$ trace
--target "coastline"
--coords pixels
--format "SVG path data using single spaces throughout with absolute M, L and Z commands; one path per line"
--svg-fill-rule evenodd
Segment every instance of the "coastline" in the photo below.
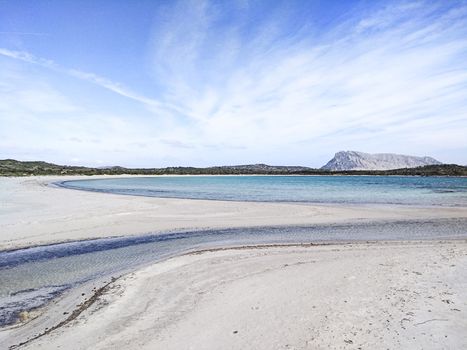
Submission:
M 137 193 L 127 193 L 109 190 L 89 188 L 82 188 L 78 186 L 69 185 L 65 184 L 74 180 L 87 181 L 91 181 L 95 179 L 116 179 L 121 178 L 123 179 L 132 177 L 132 175 L 124 176 L 114 175 L 110 176 L 107 175 L 103 176 L 94 176 L 82 179 L 81 178 L 58 181 L 48 182 L 47 186 L 94 193 L 101 193 L 113 195 L 122 195 L 136 197 L 144 197 L 164 199 L 177 199 L 195 201 L 225 202 L 244 203 L 271 203 L 309 205 L 329 207 L 350 207 L 354 208 L 371 207 L 376 207 L 382 209 L 386 208 L 399 207 L 428 208 L 460 208 L 467 207 L 466 205 L 447 205 L 425 204 L 427 205 L 408 203 L 385 203 L 359 202 L 353 203 L 317 201 L 297 200 L 290 201 L 284 200 L 226 199 L 189 197 L 165 196 L 161 194 L 156 195 L 152 195 Z M 252 175 L 246 175 L 236 174 L 234 175 L 159 175 L 155 176 L 141 175 L 134 175 L 134 177 L 146 178 L 159 177 L 274 177 L 278 176 L 285 177 L 326 177 L 326 175 L 260 175 L 256 174 Z M 374 175 L 350 175 L 361 177 L 367 176 L 374 177 Z M 393 175 L 397 177 L 415 177 L 413 176 Z M 348 177 L 349 175 L 337 175 Z M 463 176 L 458 176 L 455 178 L 460 178 Z
M 467 211 L 465 207 L 435 207 L 359 205 L 341 205 L 298 203 L 217 201 L 134 196 L 114 194 L 110 197 L 107 193 L 81 191 L 49 186 L 49 184 L 59 180 L 87 179 L 91 177 L 48 176 L 29 178 L 0 178 L 0 199 L 2 203 L 0 210 L 0 232 L 5 233 L 0 236 L 0 251 L 57 243 L 80 240 L 151 233 L 162 233 L 177 230 L 216 229 L 236 227 L 280 226 L 352 223 L 371 221 L 394 220 L 453 218 L 467 218 Z M 98 178 L 109 178 L 109 176 L 99 176 Z
M 24 324 L 0 330 L 0 338 L 12 345 L 22 343 L 26 339 L 46 333 L 24 348 L 40 346 L 47 348 L 65 347 L 69 339 L 74 339 L 75 349 L 85 349 L 91 346 L 80 341 L 92 341 L 101 349 L 120 347 L 133 343 L 135 348 L 151 348 L 156 344 L 163 348 L 189 348 L 191 339 L 198 342 L 198 348 L 218 348 L 221 341 L 227 341 L 227 348 L 244 348 L 258 337 L 258 332 L 247 334 L 246 328 L 217 333 L 207 332 L 208 338 L 198 338 L 207 331 L 201 326 L 204 318 L 219 317 L 219 325 L 227 326 L 229 320 L 235 320 L 254 329 L 256 324 L 265 324 L 286 314 L 293 318 L 308 319 L 307 326 L 294 333 L 284 333 L 288 325 L 271 323 L 271 329 L 260 330 L 274 335 L 255 348 L 319 347 L 323 344 L 332 344 L 331 339 L 323 338 L 330 328 L 337 334 L 349 324 L 363 321 L 351 318 L 360 310 L 357 302 L 348 311 L 352 317 L 343 316 L 338 322 L 314 323 L 326 316 L 324 308 L 315 316 L 315 309 L 308 309 L 307 290 L 311 288 L 337 316 L 341 311 L 339 288 L 333 289 L 340 280 L 327 275 L 331 272 L 349 274 L 365 265 L 368 281 L 354 293 L 365 295 L 375 279 L 384 284 L 379 292 L 392 298 L 418 298 L 396 289 L 386 281 L 388 272 L 384 268 L 390 260 L 392 278 L 406 278 L 397 274 L 404 270 L 424 268 L 431 277 L 424 283 L 434 288 L 443 283 L 456 292 L 455 306 L 446 311 L 439 306 L 453 306 L 443 301 L 432 310 L 425 305 L 411 305 L 422 314 L 404 315 L 414 324 L 425 322 L 428 311 L 442 315 L 434 319 L 446 319 L 445 312 L 449 311 L 449 327 L 455 329 L 466 320 L 467 299 L 459 288 L 467 289 L 467 241 L 463 239 L 451 240 L 332 243 L 328 244 L 267 244 L 255 246 L 228 246 L 190 251 L 155 263 L 149 263 L 110 282 L 108 276 L 91 281 L 70 290 L 37 311 L 40 316 Z M 49 186 L 57 177 L 35 178 L 0 178 L 0 199 L 4 198 L 0 212 L 0 230 L 5 233 L 0 238 L 0 251 L 64 242 L 143 234 L 149 232 L 159 234 L 180 230 L 191 230 L 298 225 L 353 224 L 392 221 L 452 219 L 467 218 L 466 207 L 369 206 L 263 202 L 244 202 L 157 198 L 82 191 L 70 191 L 65 188 Z M 254 302 L 242 294 L 256 294 L 256 288 L 267 286 L 271 279 L 283 281 L 297 293 L 294 311 L 292 315 L 282 288 L 262 290 L 269 297 L 278 301 L 268 306 L 269 313 L 265 319 L 237 312 L 240 306 L 234 302 L 239 297 L 246 297 L 246 303 Z M 153 324 L 155 335 L 136 340 L 129 334 L 114 337 L 116 329 L 122 329 L 128 321 L 124 313 L 132 309 L 131 303 L 138 291 L 142 292 L 129 318 L 138 322 L 130 327 L 133 332 L 141 334 L 156 313 L 177 314 L 179 318 L 167 320 L 167 325 Z M 149 314 L 137 309 L 142 303 L 153 304 L 161 298 L 174 307 L 167 311 L 161 303 Z M 467 339 L 449 332 L 451 346 L 467 346 Z M 319 329 L 319 333 L 305 343 L 301 342 L 307 327 Z M 364 336 L 342 345 L 350 348 L 357 343 L 377 346 Z M 391 314 L 398 303 L 385 303 L 379 305 Z M 322 256 L 326 264 L 303 264 L 303 259 L 320 261 Z M 293 266 L 299 269 L 290 276 L 281 272 Z M 302 286 L 300 280 L 312 272 L 314 277 Z M 430 290 L 426 288 L 418 294 L 431 300 Z M 330 286 L 314 286 L 321 279 L 327 280 Z M 397 347 L 402 344 L 383 339 L 388 346 Z M 231 317 L 226 319 L 215 310 L 225 310 Z M 399 280 L 407 287 L 416 282 L 409 280 Z M 161 273 L 166 277 L 165 285 L 158 282 Z M 105 330 L 97 319 L 105 316 Z M 384 338 L 384 326 L 375 332 Z M 282 344 L 280 340 L 291 336 L 289 344 Z M 100 335 L 109 333 L 108 344 Z M 432 332 L 441 334 L 439 329 L 427 328 Z M 211 295 L 214 299 L 203 300 L 204 295 Z M 403 332 L 394 326 L 390 332 Z M 426 348 L 438 348 L 428 342 Z M 428 326 L 435 326 L 436 321 L 429 321 Z M 381 317 L 380 310 L 371 309 Z M 151 294 L 151 289 L 163 294 Z M 233 293 L 231 297 L 224 297 L 225 293 Z M 65 177 L 71 180 L 80 177 Z M 419 340 L 422 334 L 414 336 Z M 306 266 L 314 268 L 302 270 Z
M 66 316 L 52 311 L 59 305 L 51 305 L 46 308 L 49 323 L 61 325 L 52 332 L 47 330 L 43 322 L 33 322 L 11 330 L 7 339 L 12 342 L 23 337 L 25 333 L 34 334 L 42 332 L 46 334 L 20 348 L 58 348 L 85 349 L 91 347 L 98 349 L 124 348 L 129 349 L 147 349 L 158 347 L 166 349 L 217 348 L 241 349 L 251 347 L 260 349 L 281 348 L 325 348 L 329 345 L 338 348 L 376 347 L 381 346 L 407 348 L 417 345 L 426 349 L 461 348 L 467 346 L 467 338 L 462 331 L 467 325 L 467 273 L 467 240 L 458 241 L 384 242 L 300 246 L 294 245 L 282 246 L 234 247 L 194 251 L 147 266 L 113 281 L 84 299 L 78 291 L 66 296 L 59 302 L 71 306 L 78 304 L 79 313 L 69 322 L 61 323 Z

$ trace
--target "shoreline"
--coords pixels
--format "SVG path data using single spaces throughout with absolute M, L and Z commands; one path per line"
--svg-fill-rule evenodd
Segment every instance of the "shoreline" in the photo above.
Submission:
M 274 274 L 269 265 L 278 267 L 279 275 L 284 266 L 296 266 L 301 272 L 297 275 L 283 275 L 279 280 L 301 288 L 295 279 L 313 272 L 316 280 L 330 278 L 327 263 L 332 265 L 336 275 L 349 268 L 362 269 L 362 259 L 368 260 L 369 288 L 375 279 L 384 281 L 386 276 L 381 266 L 388 260 L 400 267 L 393 272 L 396 279 L 404 264 L 432 264 L 427 273 L 435 273 L 441 264 L 449 272 L 452 265 L 467 266 L 463 257 L 467 256 L 467 242 L 464 238 L 452 239 L 435 238 L 419 240 L 376 240 L 293 243 L 242 245 L 233 244 L 201 249 L 195 247 L 179 254 L 141 264 L 114 274 L 119 277 L 111 283 L 112 273 L 74 287 L 35 312 L 41 315 L 25 324 L 1 330 L 0 337 L 16 344 L 43 332 L 47 334 L 30 344 L 45 342 L 47 349 L 73 337 L 78 343 L 89 332 L 95 335 L 94 341 L 103 349 L 115 347 L 100 343 L 100 334 L 115 335 L 112 330 L 97 332 L 101 326 L 95 322 L 94 314 L 104 313 L 110 327 L 120 327 L 124 324 L 119 314 L 112 314 L 111 309 L 131 300 L 124 296 L 127 291 L 141 291 L 137 305 L 166 299 L 175 309 L 167 311 L 161 304 L 153 312 L 181 313 L 185 316 L 171 322 L 196 338 L 195 329 L 202 330 L 196 323 L 224 308 L 231 313 L 231 319 L 242 320 L 253 327 L 257 324 L 267 324 L 269 319 L 244 319 L 242 314 L 237 313 L 236 297 L 226 299 L 217 293 L 216 301 L 205 301 L 206 314 L 196 306 L 198 292 L 183 292 L 199 285 L 201 296 L 211 294 L 211 289 L 203 287 L 215 279 L 217 288 L 224 285 L 242 283 L 243 279 L 224 280 L 224 276 L 235 274 L 240 271 L 260 287 Z M 0 230 L 7 233 L 0 238 L 0 253 L 54 244 L 80 242 L 111 238 L 129 238 L 151 233 L 155 235 L 184 231 L 193 232 L 208 230 L 285 227 L 384 224 L 407 222 L 467 219 L 467 207 L 410 207 L 398 205 L 346 205 L 269 202 L 241 202 L 149 197 L 114 194 L 110 199 L 107 194 L 87 191 L 70 191 L 66 188 L 49 186 L 57 177 L 0 179 L 0 199 L 6 198 L 0 210 Z M 316 259 L 315 254 L 323 257 L 324 265 L 315 265 L 317 270 L 302 270 L 301 258 Z M 308 287 L 315 291 L 319 298 L 337 298 L 338 291 L 325 293 L 310 281 Z M 272 320 L 288 312 L 280 302 L 270 305 Z M 164 348 L 188 345 L 183 343 L 166 343 L 144 338 L 150 345 L 155 342 Z M 272 298 L 283 298 L 282 289 L 262 291 Z M 159 286 L 158 280 L 146 280 L 147 274 L 167 278 L 166 283 Z M 158 327 L 159 334 L 176 334 L 180 330 Z M 233 294 L 242 295 L 241 291 L 255 294 L 255 288 L 244 286 Z M 204 316 L 189 327 L 186 323 L 198 314 Z M 136 313 L 132 317 L 136 319 L 144 319 L 150 315 Z M 300 299 L 306 291 L 300 289 L 296 300 L 306 306 Z M 223 334 L 232 348 L 243 348 L 231 343 L 229 335 Z M 132 283 L 143 283 L 144 287 L 135 290 Z M 399 260 L 398 253 L 406 256 L 407 261 Z M 467 279 L 463 270 L 459 270 L 459 276 Z M 139 322 L 133 330 L 137 332 L 142 326 Z M 219 325 L 231 322 L 224 319 L 219 321 Z M 154 287 L 161 296 L 151 294 Z M 195 314 L 185 312 L 188 305 Z M 213 262 L 219 258 L 222 263 L 218 266 Z M 329 279 L 331 286 L 339 280 Z M 457 283 L 445 281 L 455 288 Z M 251 260 L 252 266 L 242 263 Z M 462 315 L 467 306 L 459 309 Z M 336 325 L 336 333 L 343 325 Z M 170 275 L 173 267 L 178 272 Z M 254 266 L 262 267 L 256 273 Z M 256 340 L 246 336 L 245 341 Z M 114 339 L 116 345 L 123 340 Z M 213 263 L 205 265 L 212 257 Z M 125 313 L 130 305 L 120 311 Z M 357 294 L 365 290 L 355 289 Z M 126 343 L 132 336 L 127 334 Z M 461 253 L 452 255 L 453 250 Z M 299 307 L 295 312 L 301 315 Z M 216 349 L 216 342 L 210 344 Z M 424 254 L 416 255 L 423 250 Z
M 100 177 L 116 178 L 121 177 L 177 177 L 194 176 L 198 177 L 211 176 L 264 176 L 305 177 L 315 177 L 324 176 L 322 177 L 330 176 L 347 176 L 351 177 L 356 176 L 368 177 L 372 176 L 383 177 L 424 177 L 447 178 L 467 178 L 467 175 L 424 175 L 416 174 L 412 175 L 378 174 L 342 174 L 338 173 L 334 174 L 257 174 L 253 173 L 251 174 L 95 174 L 91 175 L 77 174 L 47 174 L 33 175 L 29 174 L 25 175 L 0 175 L 0 178 L 23 178 L 46 177 L 81 177 L 85 178 Z
M 101 193 L 86 191 L 71 191 L 66 188 L 48 186 L 47 184 L 59 180 L 89 179 L 89 177 L 62 177 L 0 178 L 0 200 L 5 199 L 0 210 L 0 231 L 5 232 L 0 239 L 0 251 L 25 248 L 31 246 L 99 238 L 169 232 L 179 230 L 219 229 L 234 227 L 284 226 L 300 226 L 326 224 L 355 223 L 368 221 L 452 218 L 467 218 L 467 207 L 426 207 L 395 205 L 345 205 L 300 203 L 223 201 L 149 197 L 114 194 L 109 198 L 108 193 Z M 97 178 L 109 178 L 109 176 L 98 176 Z
M 400 203 L 384 203 L 358 202 L 354 203 L 336 202 L 300 201 L 259 200 L 245 199 L 241 200 L 233 199 L 213 199 L 182 197 L 172 197 L 159 195 L 155 196 L 140 194 L 121 193 L 110 190 L 106 190 L 68 186 L 64 182 L 72 182 L 75 180 L 65 180 L 63 181 L 56 181 L 47 183 L 47 186 L 94 193 L 100 193 L 121 196 L 126 196 L 150 198 L 156 198 L 169 200 L 176 199 L 194 201 L 227 202 L 239 203 L 271 203 L 296 205 L 304 205 L 330 207 L 348 207 L 361 208 L 368 207 L 385 208 L 402 207 L 423 209 L 462 208 L 467 208 L 465 205 L 427 205 Z M 251 176 L 249 175 L 159 175 L 162 176 L 176 177 L 191 176 L 209 176 L 213 177 L 224 176 Z M 75 179 L 82 181 L 91 181 L 94 179 Z M 155 176 L 136 176 L 150 178 Z M 307 175 L 290 175 L 293 176 L 309 176 Z M 262 175 L 250 175 L 253 176 L 264 176 Z M 266 176 L 276 176 L 274 175 L 263 175 Z
M 395 252 L 398 252 L 409 258 L 412 264 L 422 264 L 419 266 L 424 266 L 427 262 L 419 261 L 411 256 L 414 254 L 419 255 L 418 259 L 427 255 L 424 253 L 421 255 L 416 252 L 427 250 L 434 253 L 439 250 L 449 252 L 455 249 L 462 251 L 461 257 L 463 264 L 467 264 L 467 258 L 465 258 L 467 250 L 467 240 L 412 241 L 389 241 L 367 242 L 336 243 L 320 244 L 287 244 L 281 245 L 267 244 L 263 245 L 222 247 L 210 249 L 205 249 L 188 252 L 154 263 L 143 266 L 134 271 L 122 275 L 115 278 L 101 287 L 95 287 L 96 291 L 84 299 L 80 296 L 81 290 L 75 291 L 62 297 L 61 302 L 72 306 L 77 305 L 78 307 L 67 311 L 70 316 L 65 317 L 65 320 L 59 317 L 62 313 L 57 313 L 53 311 L 58 305 L 49 305 L 44 308 L 42 315 L 49 313 L 55 314 L 55 323 L 58 327 L 51 326 L 44 330 L 44 324 L 40 323 L 34 324 L 36 319 L 21 326 L 12 328 L 8 330 L 7 339 L 12 340 L 21 338 L 26 333 L 38 335 L 42 329 L 45 333 L 36 338 L 30 345 L 34 345 L 37 343 L 48 348 L 55 348 L 57 344 L 63 344 L 71 337 L 78 341 L 78 345 L 88 340 L 81 339 L 80 332 L 88 332 L 92 330 L 91 334 L 95 334 L 92 341 L 97 343 L 95 348 L 105 349 L 109 346 L 102 346 L 102 340 L 95 338 L 98 335 L 94 329 L 105 328 L 97 325 L 108 323 L 100 321 L 102 317 L 112 317 L 112 321 L 108 325 L 112 328 L 126 319 L 118 316 L 112 310 L 116 307 L 120 310 L 120 304 L 129 302 L 132 294 L 125 294 L 129 290 L 133 290 L 138 283 L 144 283 L 147 275 L 152 274 L 154 270 L 157 278 L 161 272 L 164 276 L 167 272 L 174 284 L 173 278 L 179 279 L 178 268 L 189 269 L 196 269 L 196 264 L 212 258 L 225 257 L 227 263 L 225 273 L 233 273 L 230 271 L 236 269 L 229 265 L 242 266 L 246 274 L 252 278 L 266 278 L 271 270 L 268 268 L 259 274 L 246 267 L 242 259 L 254 259 L 255 263 L 265 264 L 268 266 L 273 263 L 279 267 L 278 271 L 286 266 L 295 266 L 290 264 L 291 255 L 295 254 L 315 259 L 322 254 L 334 261 L 335 257 L 341 256 L 336 262 L 340 269 L 347 265 L 346 263 L 340 264 L 337 262 L 342 258 L 342 251 L 352 255 L 347 263 L 352 262 L 353 266 L 361 266 L 361 259 L 368 255 L 373 259 L 386 259 L 393 260 Z M 144 337 L 146 342 L 152 346 L 156 344 L 160 341 L 159 337 L 148 335 Z M 141 303 L 155 303 L 154 295 L 148 299 L 148 296 L 140 295 Z M 195 309 L 186 314 L 186 317 L 193 318 L 193 311 L 196 316 L 198 311 L 201 307 L 194 305 Z M 462 311 L 453 313 L 457 318 L 462 317 L 467 310 L 461 306 Z M 213 274 L 222 280 L 223 273 L 215 270 L 208 273 Z M 180 330 L 169 328 L 158 329 L 162 332 L 179 332 Z M 175 324 L 189 322 L 183 322 L 184 317 L 174 320 Z M 140 290 L 145 294 L 150 293 L 148 289 L 141 290 L 139 286 L 135 291 Z M 231 304 L 232 300 L 222 298 L 226 304 Z M 136 319 L 143 319 L 147 318 L 143 313 Z M 209 302 L 205 305 L 211 309 L 212 302 Z M 462 283 L 467 283 L 467 275 L 463 274 L 465 281 Z M 453 264 L 445 262 L 446 268 Z M 74 346 L 71 348 L 86 348 L 82 346 Z M 430 258 L 435 264 L 437 260 L 433 257 Z M 171 269 L 175 267 L 174 273 L 170 275 Z M 184 339 L 179 339 L 177 343 L 183 343 Z M 267 258 L 269 263 L 261 261 Z M 204 267 L 210 269 L 210 263 Z M 284 265 L 282 261 L 283 260 L 289 262 Z M 301 266 L 300 260 L 296 266 Z M 243 280 L 233 279 L 234 282 Z M 457 267 L 456 271 L 463 270 Z M 170 284 L 168 284 L 168 289 L 171 289 Z M 190 331 L 184 326 L 185 331 Z M 88 300 L 94 300 L 90 304 Z M 231 348 L 243 348 L 234 346 Z M 280 293 L 278 290 L 273 293 Z M 219 295 L 215 291 L 212 293 Z M 227 343 L 232 341 L 227 339 Z M 401 261 L 397 258 L 395 261 Z M 425 257 L 421 260 L 427 260 Z M 404 265 L 406 262 L 400 262 Z M 177 348 L 175 345 L 171 348 Z M 200 274 L 201 270 L 196 273 Z M 71 300 L 66 301 L 67 298 Z
M 357 223 L 351 222 L 329 223 L 310 226 L 298 226 L 294 225 L 274 226 L 254 226 L 238 227 L 204 228 L 185 230 L 181 230 L 175 229 L 167 231 L 157 232 L 150 232 L 132 235 L 120 235 L 99 237 L 76 239 L 71 238 L 67 240 L 59 241 L 52 241 L 41 244 L 26 246 L 13 247 L 8 249 L 0 249 L 0 253 L 10 253 L 39 248 L 55 247 L 64 244 L 71 244 L 90 243 L 105 240 L 122 239 L 134 237 L 135 238 L 142 238 L 154 236 L 159 236 L 163 237 L 167 235 L 180 234 L 195 234 L 229 230 L 237 230 L 245 229 L 252 230 L 259 229 L 263 230 L 288 229 L 292 230 L 297 228 L 310 229 L 321 229 L 341 227 L 373 224 L 382 225 L 427 223 L 440 224 L 440 221 L 451 220 L 462 220 L 463 218 L 457 218 L 416 219 L 369 221 L 361 221 Z M 340 239 L 318 240 L 310 242 L 284 243 L 271 243 L 270 246 L 305 245 L 349 244 L 371 243 L 404 242 L 423 242 L 446 241 L 461 241 L 465 239 L 462 235 L 448 238 L 435 236 L 436 237 L 408 239 L 355 239 L 350 240 Z M 257 243 L 260 245 L 268 245 L 268 243 Z M 229 245 L 225 249 L 232 249 Z M 212 248 L 214 250 L 223 248 Z

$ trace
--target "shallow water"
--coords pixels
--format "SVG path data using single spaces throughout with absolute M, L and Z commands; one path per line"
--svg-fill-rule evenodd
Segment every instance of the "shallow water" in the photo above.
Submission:
M 322 203 L 367 204 L 397 204 L 431 206 L 467 206 L 467 178 L 455 177 L 414 177 L 392 176 L 155 176 L 108 179 L 98 179 L 66 181 L 59 183 L 63 187 L 85 190 L 123 194 L 171 198 L 205 199 L 216 200 L 303 202 Z
M 138 236 L 109 238 L 66 243 L 24 249 L 0 253 L 0 326 L 16 323 L 18 312 L 41 306 L 67 289 L 95 278 L 120 274 L 135 268 L 192 250 L 224 246 L 247 245 L 272 243 L 345 242 L 376 240 L 413 240 L 467 238 L 467 219 L 445 219 L 447 220 L 367 223 L 339 225 L 320 225 L 304 227 L 265 227 L 175 232 L 164 234 L 150 234 Z

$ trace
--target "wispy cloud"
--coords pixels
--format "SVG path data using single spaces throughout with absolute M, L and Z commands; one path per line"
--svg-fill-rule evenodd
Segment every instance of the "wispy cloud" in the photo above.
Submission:
M 79 79 L 87 81 L 122 96 L 144 104 L 150 107 L 160 108 L 161 104 L 158 100 L 149 98 L 135 92 L 121 84 L 95 74 L 74 69 L 62 67 L 52 60 L 41 58 L 34 55 L 28 52 L 22 51 L 16 51 L 3 48 L 0 48 L 0 55 L 19 60 L 32 64 L 38 65 Z M 165 105 L 166 108 L 172 108 L 168 105 Z
M 251 21 L 258 21 L 257 25 L 252 27 L 252 23 L 239 22 L 238 26 L 219 27 L 218 21 L 226 15 L 215 6 L 202 6 L 202 11 L 179 24 L 175 17 L 165 21 L 167 28 L 159 28 L 154 39 L 154 66 L 165 67 L 166 74 L 157 71 L 168 83 L 167 95 L 179 104 L 186 114 L 198 120 L 203 137 L 220 142 L 225 139 L 257 149 L 259 145 L 280 146 L 291 143 L 317 140 L 327 133 L 350 130 L 341 140 L 333 140 L 337 147 L 355 147 L 390 151 L 396 148 L 400 151 L 411 152 L 410 141 L 395 145 L 390 141 L 392 137 L 404 134 L 409 137 L 423 133 L 426 126 L 435 124 L 444 136 L 438 138 L 450 139 L 456 129 L 466 130 L 467 107 L 463 97 L 467 92 L 467 34 L 466 7 L 461 4 L 452 8 L 437 4 L 417 1 L 412 3 L 393 3 L 368 13 L 354 15 L 345 22 L 326 28 L 321 36 L 314 36 L 309 22 L 303 22 L 294 35 L 290 35 L 290 18 L 261 18 L 247 14 Z M 359 144 L 355 139 L 363 125 L 379 132 L 373 133 L 374 139 Z M 188 32 L 193 38 L 192 45 L 182 46 L 187 53 L 181 54 L 179 44 L 187 39 L 182 35 Z M 425 150 L 432 152 L 435 147 L 428 140 L 414 152 Z M 466 142 L 458 139 L 457 146 L 464 147 Z M 157 43 L 164 43 L 161 50 Z M 173 74 L 178 79 L 169 79 Z M 248 35 L 242 34 L 248 28 Z
M 30 32 L 12 31 L 0 31 L 0 35 L 10 35 L 29 36 L 47 36 L 51 35 L 49 33 L 37 32 Z
M 414 1 L 374 3 L 365 7 L 357 5 L 336 17 L 330 16 L 324 21 L 311 9 L 304 9 L 304 3 L 276 2 L 267 4 L 259 2 L 213 2 L 207 1 L 168 2 L 158 8 L 149 42 L 150 65 L 145 84 L 137 85 L 118 83 L 120 77 L 107 78 L 78 69 L 63 67 L 53 60 L 44 59 L 24 51 L 0 49 L 0 55 L 55 71 L 95 85 L 143 105 L 151 112 L 146 118 L 122 120 L 114 126 L 115 136 L 108 135 L 108 149 L 121 149 L 118 140 L 131 139 L 132 144 L 141 143 L 157 149 L 158 156 L 153 159 L 176 161 L 183 164 L 204 164 L 267 161 L 277 163 L 298 163 L 316 165 L 339 149 L 354 149 L 371 152 L 393 152 L 436 155 L 456 154 L 457 161 L 467 163 L 465 134 L 467 130 L 467 4 L 463 2 L 444 2 Z M 129 145 L 125 153 L 131 157 L 141 150 Z M 84 133 L 75 137 L 86 140 Z

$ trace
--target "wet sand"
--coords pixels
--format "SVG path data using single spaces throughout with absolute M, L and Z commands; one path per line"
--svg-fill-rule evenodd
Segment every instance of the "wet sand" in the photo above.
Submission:
M 301 247 L 270 247 L 262 249 L 228 249 L 181 256 L 145 268 L 125 276 L 111 284 L 97 300 L 74 320 L 23 347 L 29 349 L 299 349 L 459 349 L 467 347 L 467 241 L 448 241 L 444 242 L 401 242 Z M 20 331 L 9 336 L 10 341 L 22 335 Z M 50 313 L 51 318 L 62 319 L 62 315 Z M 36 324 L 37 332 L 45 331 Z

